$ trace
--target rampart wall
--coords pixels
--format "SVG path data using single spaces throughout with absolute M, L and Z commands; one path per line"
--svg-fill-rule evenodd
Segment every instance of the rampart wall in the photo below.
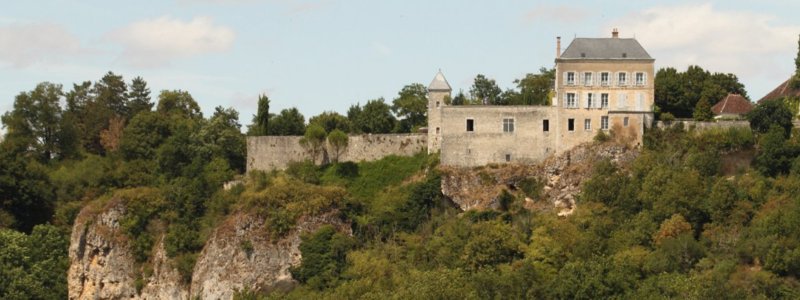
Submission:
M 382 134 L 350 135 L 348 146 L 339 157 L 339 161 L 367 161 L 376 160 L 391 155 L 410 156 L 425 150 L 427 146 L 427 134 Z M 301 136 L 257 136 L 255 137 L 247 137 L 247 170 L 262 170 L 267 171 L 285 169 L 288 163 L 292 161 L 301 161 L 313 158 L 300 144 Z M 333 154 L 328 145 L 326 154 L 322 154 L 314 159 L 317 164 L 325 161 L 331 161 Z

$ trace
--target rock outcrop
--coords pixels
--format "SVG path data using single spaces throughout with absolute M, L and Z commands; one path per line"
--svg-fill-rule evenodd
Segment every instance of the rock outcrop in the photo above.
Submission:
M 575 207 L 575 196 L 579 194 L 581 183 L 591 175 L 592 166 L 597 160 L 608 159 L 622 166 L 628 165 L 639 153 L 639 149 L 631 149 L 624 145 L 609 143 L 601 144 L 587 143 L 572 149 L 556 157 L 552 157 L 537 165 L 492 165 L 474 168 L 441 167 L 442 173 L 442 192 L 463 210 L 495 208 L 499 207 L 498 197 L 503 190 L 516 190 L 520 182 L 527 178 L 536 178 L 543 186 L 541 199 L 527 199 L 525 206 L 529 208 L 542 209 L 555 209 L 562 215 L 570 214 Z
M 274 240 L 270 239 L 264 220 L 255 216 L 241 213 L 230 216 L 217 227 L 198 256 L 190 284 L 183 283 L 180 273 L 173 266 L 164 249 L 163 236 L 159 240 L 151 257 L 152 274 L 141 280 L 142 267 L 136 263 L 127 238 L 120 229 L 120 222 L 126 211 L 125 205 L 118 200 L 101 208 L 86 206 L 76 219 L 72 233 L 69 254 L 71 264 L 68 273 L 69 299 L 186 299 L 197 297 L 204 299 L 230 299 L 237 290 L 245 289 L 262 291 L 294 286 L 294 282 L 289 272 L 289 268 L 300 263 L 301 255 L 299 250 L 300 234 L 313 231 L 326 224 L 332 224 L 340 231 L 351 234 L 350 227 L 336 217 L 336 210 L 321 215 L 301 218 L 293 229 L 280 239 Z

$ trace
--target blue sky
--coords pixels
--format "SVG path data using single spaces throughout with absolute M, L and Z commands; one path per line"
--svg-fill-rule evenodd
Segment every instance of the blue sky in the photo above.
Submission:
M 242 125 L 249 124 L 260 92 L 270 95 L 273 112 L 296 105 L 307 118 L 329 109 L 344 113 L 351 104 L 381 97 L 391 101 L 405 84 L 418 82 L 427 85 L 440 68 L 456 91 L 469 89 L 473 77 L 479 72 L 495 79 L 502 88 L 511 88 L 513 80 L 543 67 L 553 67 L 556 36 L 562 36 L 565 48 L 573 37 L 607 37 L 615 26 L 623 37 L 636 37 L 656 60 L 656 68 L 671 66 L 681 69 L 695 63 L 708 70 L 737 74 L 754 101 L 792 74 L 800 25 L 795 13 L 800 10 L 800 1 L 552 1 L 447 1 L 227 0 L 91 1 L 44 0 L 5 2 L 0 13 L 0 113 L 11 109 L 15 94 L 34 88 L 38 82 L 47 81 L 63 84 L 66 92 L 76 83 L 87 80 L 96 81 L 109 70 L 122 75 L 128 80 L 141 75 L 152 89 L 154 98 L 162 88 L 189 90 L 207 115 L 218 105 L 238 109 Z

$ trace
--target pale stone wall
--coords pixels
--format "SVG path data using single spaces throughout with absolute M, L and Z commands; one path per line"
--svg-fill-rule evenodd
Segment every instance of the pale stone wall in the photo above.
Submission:
M 684 128 L 687 129 L 694 128 L 698 130 L 703 130 L 716 128 L 720 128 L 725 129 L 735 127 L 750 127 L 749 121 L 743 120 L 735 120 L 733 121 L 722 121 L 710 122 L 688 121 L 674 121 L 666 123 L 662 121 L 658 121 L 656 126 L 660 128 L 666 128 L 664 127 L 674 126 L 680 123 L 683 124 Z
M 349 145 L 338 159 L 342 161 L 367 161 L 376 160 L 391 155 L 410 156 L 426 150 L 427 142 L 427 136 L 423 134 L 376 134 L 372 135 L 349 135 Z M 300 161 L 311 159 L 311 155 L 299 144 L 301 136 L 259 136 L 255 137 L 247 137 L 247 170 L 278 170 L 285 169 L 288 163 L 292 161 Z M 321 155 L 313 160 L 318 163 L 330 160 L 333 153 L 328 149 L 327 156 Z
M 579 99 L 578 106 L 585 107 L 588 92 L 598 95 L 596 101 L 600 101 L 600 94 L 605 93 L 609 95 L 609 110 L 646 111 L 652 111 L 654 100 L 654 60 L 572 60 L 558 59 L 556 71 L 556 98 L 553 104 L 556 106 L 565 107 L 565 93 L 576 93 Z M 619 85 L 617 81 L 617 75 L 620 71 L 627 73 L 627 84 Z M 638 71 L 645 74 L 644 85 L 635 85 L 635 75 Z M 568 85 L 565 77 L 568 72 L 575 72 L 576 79 L 574 84 Z M 600 76 L 601 72 L 608 72 L 610 77 L 607 85 L 601 85 Z M 586 85 L 583 76 L 585 72 L 592 72 L 592 85 Z M 639 106 L 638 97 L 641 93 L 644 102 Z M 626 95 L 625 103 L 620 103 L 621 95 Z
M 444 99 L 450 97 L 450 92 L 442 91 L 432 91 L 428 93 L 428 106 L 427 110 L 428 116 L 428 124 L 427 143 L 428 153 L 434 153 L 440 150 L 441 144 L 441 124 L 442 108 L 447 106 Z

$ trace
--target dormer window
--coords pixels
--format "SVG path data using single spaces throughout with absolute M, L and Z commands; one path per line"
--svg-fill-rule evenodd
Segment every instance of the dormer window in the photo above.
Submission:
M 585 86 L 591 86 L 593 83 L 593 73 L 591 72 L 585 72 L 584 75 L 583 81 Z
M 566 84 L 569 85 L 575 85 L 576 76 L 574 72 L 567 72 L 566 75 Z

